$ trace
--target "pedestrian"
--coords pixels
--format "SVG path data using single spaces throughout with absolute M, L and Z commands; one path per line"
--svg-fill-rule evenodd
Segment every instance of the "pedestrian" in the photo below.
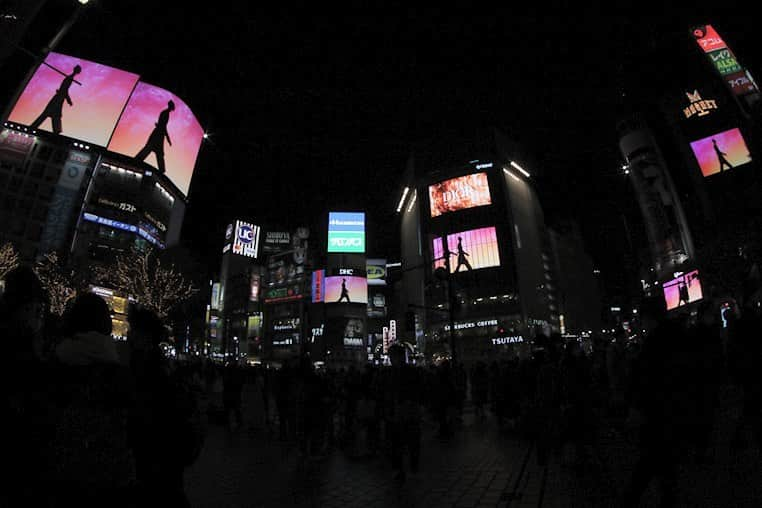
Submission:
M 128 316 L 130 327 L 128 337 L 131 353 L 131 369 L 135 378 L 136 401 L 130 416 L 130 442 L 135 458 L 140 505 L 171 506 L 190 506 L 184 490 L 184 469 L 193 463 L 200 453 L 204 441 L 205 431 L 197 398 L 185 381 L 174 375 L 159 346 L 167 337 L 167 332 L 160 318 L 151 310 L 140 307 L 131 307 Z
M 5 290 L 0 299 L 0 333 L 5 345 L 3 366 L 0 370 L 0 386 L 2 397 L 0 418 L 4 425 L 2 444 L 5 479 L 12 488 L 0 489 L 0 506 L 35 506 L 44 504 L 46 492 L 40 490 L 37 478 L 51 473 L 45 466 L 52 465 L 45 454 L 50 445 L 50 437 L 53 433 L 52 397 L 49 391 L 52 380 L 44 353 L 48 337 L 45 325 L 45 316 L 48 312 L 48 295 L 34 271 L 26 264 L 9 271 L 5 278 Z
M 662 506 L 674 506 L 677 501 L 677 470 L 680 459 L 686 452 L 689 435 L 685 430 L 690 423 L 691 411 L 689 366 L 692 359 L 686 352 L 689 347 L 684 323 L 677 317 L 667 317 L 663 301 L 655 298 L 650 298 L 642 301 L 640 310 L 641 327 L 645 332 L 642 349 L 633 372 L 633 408 L 640 416 L 639 457 L 624 494 L 622 505 L 636 507 L 652 479 L 658 480 Z
M 49 492 L 54 493 L 52 505 L 57 506 L 126 506 L 130 498 L 136 477 L 134 456 L 128 442 L 128 415 L 134 403 L 134 383 L 129 368 L 121 362 L 111 335 L 112 327 L 110 310 L 104 299 L 92 293 L 81 293 L 64 315 L 63 333 L 65 338 L 55 347 L 55 424 L 50 459 L 55 466 Z
M 409 472 L 415 475 L 419 470 L 420 463 L 422 403 L 421 394 L 422 379 L 419 370 L 415 367 L 405 363 L 405 351 L 403 346 L 396 344 L 389 348 L 389 357 L 392 364 L 389 370 L 389 383 L 390 397 L 387 416 L 392 456 L 392 466 L 396 472 L 395 479 L 399 482 L 403 482 L 407 479 L 408 470 L 405 466 L 405 451 L 409 460 Z
M 245 380 L 244 374 L 242 368 L 236 361 L 230 360 L 225 365 L 223 369 L 223 405 L 229 431 L 234 432 L 243 426 L 242 403 L 242 393 Z

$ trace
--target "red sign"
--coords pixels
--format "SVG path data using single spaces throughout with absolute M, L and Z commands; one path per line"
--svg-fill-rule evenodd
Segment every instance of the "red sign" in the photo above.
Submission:
M 703 25 L 705 26 L 700 26 L 693 29 L 693 34 L 702 50 L 707 53 L 719 49 L 727 48 L 725 43 L 711 25 Z

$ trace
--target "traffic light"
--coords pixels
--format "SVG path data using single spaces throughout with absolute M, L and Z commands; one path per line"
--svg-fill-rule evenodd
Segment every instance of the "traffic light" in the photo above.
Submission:
M 416 316 L 414 311 L 407 311 L 405 315 L 405 330 L 408 331 L 415 331 L 415 324 Z

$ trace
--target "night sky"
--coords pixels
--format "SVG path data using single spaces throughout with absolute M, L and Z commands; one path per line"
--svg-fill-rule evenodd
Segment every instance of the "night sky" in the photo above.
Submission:
M 141 80 L 176 92 L 193 110 L 212 138 L 203 145 L 190 191 L 182 242 L 213 270 L 217 269 L 225 224 L 235 217 L 292 228 L 305 223 L 321 239 L 328 209 L 367 209 L 369 255 L 398 257 L 395 208 L 400 195 L 400 177 L 414 141 L 448 129 L 467 133 L 490 126 L 504 130 L 537 158 L 538 181 L 548 222 L 567 215 L 580 222 L 591 255 L 604 272 L 614 272 L 622 249 L 620 216 L 632 210 L 631 190 L 618 170 L 621 163 L 614 126 L 619 115 L 631 108 L 636 99 L 657 93 L 666 73 L 676 73 L 675 48 L 689 47 L 691 25 L 712 22 L 745 66 L 757 75 L 762 68 L 753 16 L 659 10 L 650 15 L 603 17 L 572 11 L 523 16 L 508 11 L 384 10 L 306 11 L 258 9 L 245 2 L 210 2 L 180 10 L 171 2 L 97 0 L 88 8 L 55 50 L 141 74 Z M 23 45 L 37 52 L 66 19 L 73 1 L 49 0 Z M 4 103 L 15 83 L 5 74 L 1 91 Z M 23 57 L 3 71 L 26 73 Z

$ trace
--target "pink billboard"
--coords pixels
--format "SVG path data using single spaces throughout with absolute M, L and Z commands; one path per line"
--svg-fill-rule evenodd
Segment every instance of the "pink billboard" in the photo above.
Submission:
M 117 125 L 107 149 L 147 162 L 168 177 L 182 193 L 187 194 L 199 149 L 203 138 L 203 129 L 188 106 L 173 93 L 158 87 L 140 82 L 132 94 Z
M 364 277 L 348 276 L 331 276 L 324 279 L 324 299 L 325 303 L 358 303 L 367 304 L 368 289 L 367 288 L 367 279 Z
M 123 108 L 138 80 L 138 75 L 82 59 L 51 52 L 37 70 L 21 94 L 9 116 L 9 121 L 36 129 L 50 131 L 97 145 L 106 146 L 118 120 Z
M 685 274 L 663 284 L 663 288 L 667 311 L 702 299 L 703 295 L 698 273 L 698 269 Z
M 708 176 L 735 168 L 752 161 L 749 150 L 739 129 L 735 128 L 689 143 L 698 162 L 703 175 Z
M 487 173 L 476 173 L 470 175 L 454 178 L 429 186 L 430 209 L 431 217 L 435 217 L 444 213 L 491 204 Z
M 486 227 L 447 235 L 447 242 L 450 258 L 450 272 L 455 273 L 462 270 L 467 271 L 484 268 L 500 266 L 499 251 L 495 227 Z M 442 238 L 433 239 L 434 268 L 444 267 L 444 248 Z

